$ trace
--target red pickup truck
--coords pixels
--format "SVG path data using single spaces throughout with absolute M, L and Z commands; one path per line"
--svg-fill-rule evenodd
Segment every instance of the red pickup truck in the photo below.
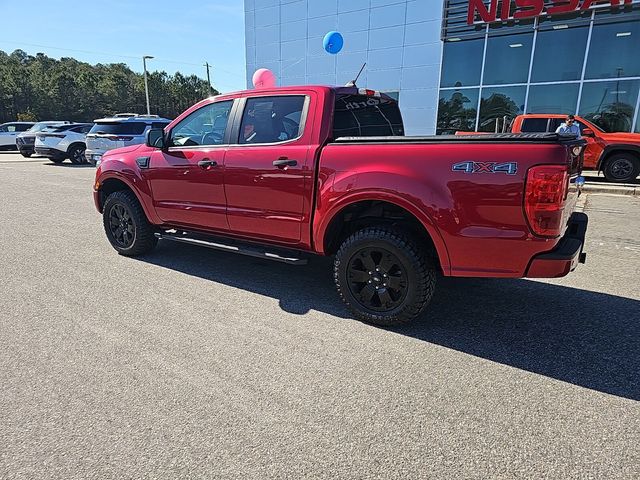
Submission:
M 146 144 L 113 150 L 105 154 L 96 172 L 94 199 L 109 240 L 118 253 L 131 256 L 149 253 L 161 238 L 297 264 L 304 263 L 306 254 L 334 255 L 334 277 L 339 295 L 357 318 L 380 325 L 394 325 L 412 320 L 423 311 L 433 295 L 437 274 L 465 277 L 561 277 L 585 260 L 583 246 L 587 223 L 587 215 L 573 211 L 579 194 L 584 141 L 552 134 L 405 137 L 398 102 L 383 94 L 354 87 L 301 86 L 247 91 L 209 98 L 190 108 L 165 128 L 148 131 Z

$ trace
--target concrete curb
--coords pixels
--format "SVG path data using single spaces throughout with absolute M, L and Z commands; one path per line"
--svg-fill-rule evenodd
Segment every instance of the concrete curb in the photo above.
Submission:
M 586 183 L 583 187 L 583 192 L 588 193 L 594 193 L 614 195 L 632 196 L 636 196 L 640 197 L 640 185 L 618 185 Z

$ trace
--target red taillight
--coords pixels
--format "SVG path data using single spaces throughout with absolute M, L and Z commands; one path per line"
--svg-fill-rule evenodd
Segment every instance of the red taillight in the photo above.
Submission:
M 551 237 L 558 237 L 563 232 L 563 217 L 568 185 L 568 179 L 567 166 L 540 166 L 532 167 L 528 172 L 526 184 L 524 206 L 526 217 L 533 232 L 537 235 Z

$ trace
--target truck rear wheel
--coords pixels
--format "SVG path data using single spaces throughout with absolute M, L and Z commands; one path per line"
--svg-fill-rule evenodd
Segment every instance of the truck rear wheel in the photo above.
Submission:
M 356 232 L 344 241 L 335 257 L 334 268 L 334 279 L 339 295 L 355 317 L 366 322 L 382 326 L 393 326 L 409 322 L 421 314 L 429 303 L 434 293 L 436 277 L 436 270 L 425 251 L 421 248 L 413 237 L 407 233 L 388 227 L 370 227 Z
M 103 223 L 107 237 L 111 244 L 118 253 L 125 256 L 135 256 L 142 255 L 151 251 L 155 248 L 157 242 L 152 225 L 148 221 L 142 208 L 135 195 L 129 191 L 117 191 L 108 196 L 103 209 Z
M 625 153 L 614 155 L 607 160 L 604 170 L 604 174 L 606 179 L 611 182 L 619 182 L 623 183 L 632 182 L 640 173 L 640 159 L 631 154 Z

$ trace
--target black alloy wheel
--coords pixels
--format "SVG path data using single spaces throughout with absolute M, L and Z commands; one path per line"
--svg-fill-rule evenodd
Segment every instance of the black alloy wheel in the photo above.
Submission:
M 135 239 L 135 226 L 131 214 L 123 204 L 115 204 L 111 209 L 109 213 L 109 226 L 111 234 L 117 245 L 122 248 L 126 249 L 131 247 Z
M 419 316 L 424 310 L 430 301 L 434 292 L 436 279 L 435 254 L 428 248 L 424 248 L 425 242 L 412 233 L 390 226 L 367 227 L 354 233 L 343 242 L 335 257 L 334 266 L 334 280 L 340 297 L 356 318 L 380 326 L 393 326 L 409 322 Z
M 147 253 L 154 249 L 157 244 L 154 227 L 150 224 L 135 194 L 130 191 L 124 190 L 111 193 L 105 200 L 103 210 L 103 224 L 108 240 L 116 251 L 122 255 L 129 256 L 135 256 Z
M 348 287 L 352 295 L 357 298 L 362 306 L 368 309 L 381 312 L 391 311 L 401 305 L 407 294 L 408 280 L 406 271 L 403 271 L 402 262 L 392 252 L 380 247 L 362 249 L 350 259 L 347 269 Z
M 604 174 L 606 179 L 611 182 L 617 182 L 626 183 L 634 181 L 640 173 L 640 159 L 629 153 L 621 153 L 613 156 L 607 160 L 604 169 Z

